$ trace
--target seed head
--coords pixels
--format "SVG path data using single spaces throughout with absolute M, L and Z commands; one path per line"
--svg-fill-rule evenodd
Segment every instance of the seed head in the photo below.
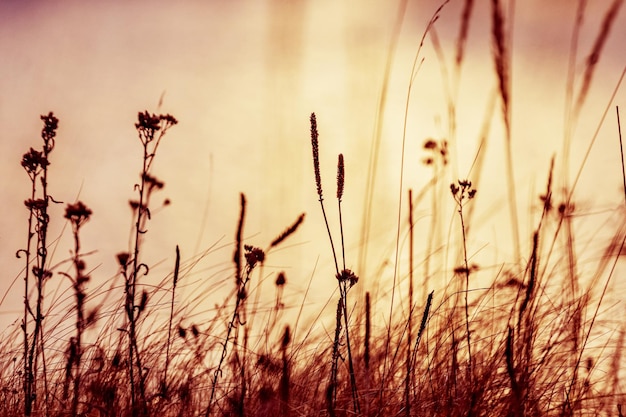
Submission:
M 349 282 L 351 288 L 354 285 L 358 282 L 359 278 L 356 274 L 349 269 L 345 269 L 340 272 L 340 273 L 336 275 L 336 277 L 339 281 L 340 282 Z
M 317 190 L 318 195 L 321 201 L 323 199 L 322 192 L 321 178 L 320 171 L 319 153 L 318 138 L 318 134 L 316 118 L 315 113 L 311 113 L 310 120 L 311 141 L 312 147 L 313 161 L 315 178 Z
M 30 151 L 24 154 L 22 160 L 21 164 L 26 171 L 30 175 L 34 174 L 38 172 L 39 168 L 45 169 L 49 164 L 49 162 L 42 152 L 37 151 L 30 147 Z
M 285 240 L 289 236 L 294 233 L 297 229 L 302 223 L 305 217 L 305 213 L 302 213 L 294 223 L 286 229 L 277 237 L 270 243 L 270 248 L 275 247 Z
M 93 211 L 87 207 L 79 200 L 76 204 L 68 204 L 66 207 L 65 215 L 64 217 L 69 220 L 75 228 L 78 228 L 87 221 L 88 221 Z
M 54 116 L 52 112 L 49 112 L 48 115 L 41 115 L 41 120 L 45 123 L 41 134 L 44 141 L 44 153 L 47 154 L 51 152 L 54 146 L 54 138 L 56 135 L 56 130 L 58 127 L 58 119 Z
M 343 195 L 344 187 L 345 174 L 344 165 L 344 161 L 343 154 L 339 154 L 338 158 L 337 173 L 337 198 L 340 203 Z
M 121 252 L 116 255 L 116 256 L 118 263 L 123 270 L 126 270 L 127 267 L 129 262 L 130 256 L 131 255 L 127 252 Z
M 285 274 L 284 272 L 280 272 L 277 277 L 275 283 L 277 287 L 281 287 L 285 285 L 286 283 L 286 279 Z

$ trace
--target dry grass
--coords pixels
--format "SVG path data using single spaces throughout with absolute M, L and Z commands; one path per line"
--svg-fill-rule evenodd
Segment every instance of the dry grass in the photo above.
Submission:
M 542 211 L 534 220 L 527 253 L 523 253 L 517 215 L 511 147 L 506 152 L 514 261 L 490 274 L 487 285 L 472 284 L 481 268 L 471 262 L 468 248 L 474 198 L 482 198 L 477 181 L 459 180 L 451 184 L 443 180 L 449 172 L 448 141 L 426 140 L 423 163 L 432 167 L 433 176 L 424 189 L 408 193 L 408 214 L 399 210 L 396 250 L 401 251 L 400 236 L 409 237 L 408 272 L 401 275 L 397 264 L 390 290 L 382 287 L 393 278 L 376 279 L 378 287 L 348 296 L 355 285 L 366 285 L 346 264 L 342 199 L 351 174 L 342 154 L 337 159 L 337 194 L 341 251 L 336 244 L 326 217 L 320 167 L 321 149 L 315 114 L 310 117 L 314 181 L 332 251 L 339 296 L 329 332 L 306 326 L 285 312 L 298 306 L 284 304 L 283 291 L 288 282 L 285 272 L 273 273 L 275 299 L 270 307 L 259 302 L 258 295 L 266 258 L 294 234 L 306 218 L 303 213 L 263 248 L 245 240 L 246 196 L 240 195 L 240 219 L 234 229 L 232 266 L 206 280 L 204 290 L 180 300 L 176 292 L 188 275 L 203 255 L 184 260 L 177 245 L 172 274 L 158 278 L 141 259 L 152 216 L 151 197 L 165 185 L 150 173 L 159 143 L 176 120 L 171 116 L 141 112 L 135 126 L 144 149 L 136 200 L 131 201 L 133 228 L 129 251 L 118 254 L 119 275 L 107 284 L 87 290 L 90 275 L 81 252 L 80 232 L 93 213 L 80 201 L 67 206 L 65 216 L 73 231 L 72 273 L 57 272 L 72 282 L 70 293 L 44 298 L 47 278 L 54 274 L 47 251 L 48 205 L 54 199 L 47 194 L 48 168 L 58 121 L 52 113 L 43 117 L 42 151 L 29 150 L 22 162 L 32 182 L 26 248 L 19 251 L 25 263 L 24 313 L 20 323 L 8 330 L 0 344 L 0 416 L 270 416 L 560 416 L 621 415 L 625 398 L 621 374 L 626 327 L 603 312 L 603 302 L 626 241 L 626 223 L 620 222 L 588 281 L 580 279 L 574 222 L 577 212 L 571 193 L 560 203 L 553 194 L 555 159 L 547 172 L 545 192 L 535 198 Z M 492 0 L 492 50 L 507 144 L 511 142 L 510 42 L 506 14 L 498 0 Z M 450 252 L 460 254 L 439 289 L 430 289 L 431 265 L 445 220 L 439 210 L 446 200 L 456 205 L 459 234 L 450 234 Z M 622 0 L 615 0 L 607 12 L 586 64 L 572 117 L 577 118 L 591 83 L 593 71 Z M 462 9 L 451 89 L 447 90 L 449 117 L 456 118 L 456 96 L 474 2 L 466 0 Z M 414 254 L 414 212 L 426 195 L 432 195 L 427 253 Z M 442 5 L 427 26 L 443 67 L 445 57 L 433 29 Z M 196 321 L 198 310 L 206 309 L 207 299 L 216 304 L 208 320 Z M 388 301 L 387 290 L 393 301 L 382 319 L 371 311 Z M 217 286 L 232 288 L 226 299 L 214 299 Z M 394 304 L 394 293 L 406 283 L 408 296 Z M 423 280 L 414 277 L 419 263 L 424 266 Z M 473 177 L 479 177 L 482 164 L 478 156 Z M 454 121 L 450 123 L 451 141 L 456 134 Z

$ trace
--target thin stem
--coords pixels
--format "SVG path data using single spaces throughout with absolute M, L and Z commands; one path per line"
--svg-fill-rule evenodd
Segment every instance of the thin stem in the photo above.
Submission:
M 625 203 L 626 201 L 626 172 L 624 158 L 623 144 L 622 140 L 621 127 L 619 110 L 619 106 L 616 106 L 616 114 L 617 118 L 618 132 L 620 148 L 621 162 L 622 170 L 622 174 L 624 193 Z
M 178 281 L 179 276 L 180 262 L 180 252 L 179 247 L 180 246 L 176 245 L 176 256 L 174 274 L 173 281 L 171 302 L 170 309 L 170 317 L 168 323 L 168 335 L 166 347 L 166 359 L 163 379 L 162 388 L 162 394 L 166 397 L 168 388 L 167 381 L 167 376 L 170 359 L 171 334 L 172 328 L 172 324 L 174 313 L 174 306 L 176 286 Z
M 358 415 L 360 415 L 360 404 L 359 404 L 357 387 L 350 342 L 349 333 L 347 309 L 347 293 L 348 289 L 347 287 L 348 283 L 345 281 L 340 283 L 340 292 L 341 294 L 340 303 L 342 303 L 342 307 L 344 319 L 346 344 L 348 353 L 348 361 L 353 401 L 354 412 Z
M 405 413 L 407 417 L 410 417 L 411 413 L 410 395 L 411 381 L 411 350 L 412 328 L 412 322 L 414 281 L 413 272 L 413 262 L 414 240 L 413 204 L 412 189 L 408 189 L 409 211 L 409 293 L 409 312 L 407 326 L 407 345 L 406 360 L 405 391 Z
M 222 351 L 218 365 L 213 375 L 211 391 L 207 407 L 205 411 L 205 416 L 209 417 L 213 404 L 218 379 L 222 372 L 221 368 L 227 355 L 228 344 L 233 330 L 237 327 L 240 321 L 239 313 L 241 304 L 245 295 L 246 287 L 249 280 L 251 269 L 248 264 L 246 268 L 245 278 L 236 275 L 236 286 L 237 294 L 233 314 L 227 328 L 226 338 L 223 343 Z M 246 201 L 244 194 L 240 194 L 240 213 L 236 238 L 236 245 L 234 259 L 236 269 L 236 273 L 240 273 L 241 267 L 241 253 L 243 226 L 245 217 Z
M 467 340 L 468 352 L 468 368 L 470 384 L 470 387 L 473 379 L 472 357 L 471 348 L 471 337 L 469 323 L 469 308 L 468 303 L 469 283 L 469 279 L 470 271 L 468 261 L 466 240 L 466 236 L 463 212 L 463 206 L 461 202 L 459 204 L 459 213 L 461 222 L 462 230 L 462 237 L 464 256 L 464 269 L 466 281 L 465 296 L 465 315 Z

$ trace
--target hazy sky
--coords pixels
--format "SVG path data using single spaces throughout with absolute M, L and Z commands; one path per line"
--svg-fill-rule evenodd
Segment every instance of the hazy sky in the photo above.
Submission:
M 93 218 L 84 228 L 84 251 L 98 250 L 86 259 L 96 281 L 108 280 L 116 273 L 114 254 L 126 249 L 131 221 L 128 205 L 141 163 L 141 147 L 133 127 L 138 110 L 171 113 L 180 121 L 166 136 L 155 162 L 155 174 L 167 184 L 161 196 L 173 201 L 150 222 L 146 257 L 152 262 L 165 262 L 152 273 L 161 278 L 172 268 L 174 245 L 178 243 L 186 260 L 218 242 L 225 247 L 207 258 L 192 279 L 228 278 L 240 191 L 246 193 L 249 202 L 246 229 L 249 243 L 263 247 L 302 212 L 308 212 L 304 227 L 288 242 L 293 245 L 270 257 L 267 273 L 285 268 L 293 294 L 301 295 L 319 259 L 318 281 L 326 278 L 330 255 L 313 182 L 309 137 L 309 113 L 317 112 L 327 202 L 333 209 L 332 226 L 337 226 L 333 197 L 336 155 L 343 151 L 346 159 L 345 228 L 350 268 L 357 268 L 361 220 L 371 146 L 378 122 L 382 125 L 367 273 L 371 273 L 391 257 L 397 212 L 403 121 L 412 66 L 422 35 L 439 1 L 408 1 L 390 68 L 387 99 L 379 120 L 377 115 L 398 5 L 388 1 L 208 1 L 198 2 L 110 1 L 0 1 L 0 185 L 4 199 L 0 227 L 1 294 L 9 293 L 0 311 L 3 320 L 12 321 L 21 301 L 21 278 L 8 290 L 24 265 L 13 254 L 25 244 L 27 212 L 22 202 L 29 196 L 29 181 L 19 162 L 29 147 L 40 148 L 41 114 L 53 111 L 60 121 L 55 150 L 51 156 L 50 191 L 56 200 L 71 202 L 78 198 L 94 210 Z M 537 196 L 544 190 L 550 158 L 562 150 L 570 38 L 575 21 L 576 1 L 515 1 L 512 61 L 512 138 L 523 252 L 527 253 L 538 205 Z M 421 66 L 414 80 L 408 114 L 403 188 L 423 189 L 433 173 L 421 164 L 423 140 L 449 138 L 444 76 L 453 79 L 455 46 L 463 1 L 450 1 L 434 26 L 444 55 L 444 66 L 427 36 L 420 57 Z M 489 0 L 475 1 L 457 98 L 457 142 L 453 168 L 442 181 L 468 176 L 489 103 L 497 85 L 491 52 Z M 626 105 L 626 87 L 621 86 L 601 127 L 577 189 L 576 205 L 593 214 L 581 219 L 582 240 L 592 241 L 590 230 L 612 231 L 611 222 L 621 221 L 621 178 L 614 105 Z M 500 103 L 496 101 L 476 206 L 476 231 L 471 246 L 494 263 L 513 261 L 510 245 Z M 573 180 L 626 63 L 626 12 L 621 10 L 604 46 L 571 145 L 571 176 Z M 590 53 L 611 0 L 594 0 L 586 6 L 575 69 L 577 91 Z M 62 238 L 52 260 L 53 265 L 69 257 L 70 232 L 62 219 L 63 205 L 54 208 L 51 233 Z M 423 230 L 427 230 L 429 203 L 418 208 Z M 321 302 L 331 295 L 333 280 L 316 295 Z M 453 214 L 449 206 L 444 213 L 446 225 Z M 593 257 L 604 248 L 593 246 Z

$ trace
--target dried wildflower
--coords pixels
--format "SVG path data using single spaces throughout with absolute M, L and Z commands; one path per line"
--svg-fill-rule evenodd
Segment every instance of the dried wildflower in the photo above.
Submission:
M 49 164 L 49 162 L 42 152 L 37 151 L 30 147 L 30 151 L 24 154 L 22 160 L 21 164 L 30 176 L 31 175 L 36 174 L 40 168 L 45 169 Z
M 43 199 L 29 199 L 24 201 L 24 203 L 26 207 L 30 210 L 42 212 L 47 208 L 47 200 Z
M 448 161 L 447 155 L 448 155 L 447 142 L 448 141 L 444 140 L 437 141 L 429 137 L 423 144 L 423 149 L 429 154 L 421 161 L 426 165 L 433 165 L 435 161 L 440 160 L 444 166 L 447 165 Z
M 565 216 L 570 216 L 574 213 L 575 209 L 575 204 L 571 202 L 562 202 L 558 207 L 558 211 L 560 215 Z
M 450 184 L 450 189 L 453 196 L 456 197 L 459 190 L 459 187 L 458 187 L 453 183 Z
M 167 115 L 160 115 L 159 117 L 161 121 L 165 122 L 166 128 L 177 124 L 178 123 L 177 119 L 173 116 L 169 114 L 165 114 Z
M 126 268 L 128 264 L 130 258 L 130 254 L 126 252 L 120 252 L 122 253 L 118 253 L 116 256 L 118 263 L 122 268 Z
M 457 180 L 458 185 L 451 183 L 450 186 L 451 193 L 458 204 L 462 204 L 463 200 L 467 198 L 467 199 L 471 199 L 475 197 L 477 190 L 472 187 L 472 182 L 468 180 Z
M 160 115 L 152 114 L 147 111 L 138 113 L 138 122 L 134 124 L 140 136 L 141 142 L 145 145 L 153 140 L 157 131 L 161 131 L 163 132 L 179 122 L 172 116 L 168 114 L 164 115 Z
M 443 139 L 440 143 L 439 153 L 442 159 L 443 164 L 446 165 L 448 164 L 448 154 L 447 141 Z
M 354 286 L 358 281 L 358 276 L 353 272 L 349 269 L 344 269 L 338 274 L 336 276 L 340 283 L 343 282 L 348 282 L 350 283 L 350 287 Z
M 88 220 L 92 213 L 92 211 L 80 201 L 74 204 L 68 204 L 66 207 L 65 215 L 64 217 L 72 222 L 72 225 L 76 228 L 78 228 Z
M 56 130 L 58 127 L 58 120 L 53 114 L 53 112 L 49 112 L 48 115 L 41 115 L 40 118 L 44 122 L 44 126 L 42 130 L 42 137 L 45 142 L 45 150 L 47 154 L 52 150 L 53 146 L 53 142 L 52 141 L 56 135 Z
M 141 141 L 145 146 L 154 140 L 156 132 L 161 129 L 160 122 L 160 118 L 153 114 L 151 114 L 146 111 L 144 112 L 138 112 L 138 121 L 135 125 Z
M 145 183 L 148 187 L 150 189 L 156 188 L 157 189 L 161 189 L 165 186 L 164 182 L 146 172 L 142 174 L 142 178 Z
M 255 267 L 257 263 L 263 263 L 265 258 L 265 254 L 263 250 L 259 248 L 248 245 L 244 245 L 245 255 L 246 262 L 249 268 L 251 269 Z
M 32 269 L 33 275 L 39 279 L 37 280 L 44 280 L 52 277 L 53 273 L 49 270 L 44 269 L 34 266 Z
M 178 329 L 178 333 L 181 338 L 186 338 L 187 332 L 187 330 L 181 326 L 179 324 Z
M 436 149 L 437 147 L 437 143 L 434 139 L 430 138 L 424 142 L 423 147 L 425 149 Z
M 146 109 L 146 111 L 138 113 L 138 121 L 135 125 L 136 129 L 141 130 L 147 131 L 149 130 L 156 131 L 160 130 L 160 117 L 154 114 L 150 114 Z
M 341 202 L 343 194 L 344 188 L 345 175 L 344 162 L 343 154 L 339 154 L 338 158 L 337 173 L 337 199 Z
M 81 271 L 85 270 L 86 266 L 85 262 L 84 261 L 79 259 L 79 260 L 76 261 L 76 268 L 80 271 Z
M 281 287 L 285 285 L 286 283 L 286 278 L 284 272 L 280 272 L 277 277 L 275 282 L 276 286 Z

